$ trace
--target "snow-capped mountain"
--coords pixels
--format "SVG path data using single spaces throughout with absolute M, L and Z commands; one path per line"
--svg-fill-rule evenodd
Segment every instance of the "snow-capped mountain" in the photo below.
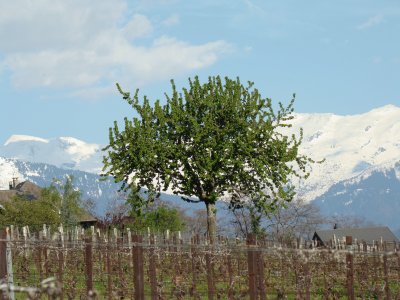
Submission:
M 92 173 L 100 173 L 102 166 L 102 157 L 101 146 L 96 144 L 89 144 L 75 138 L 69 137 L 62 137 L 51 139 L 46 139 L 37 137 L 22 135 L 13 135 L 7 140 L 3 146 L 0 146 L 0 156 L 4 157 L 17 159 L 23 161 L 42 163 L 50 164 L 61 168 L 84 171 Z
M 400 106 L 388 105 L 363 114 L 344 116 L 329 114 L 296 114 L 288 133 L 298 133 L 301 126 L 304 134 L 301 152 L 316 160 L 326 159 L 323 163 L 313 165 L 310 177 L 300 185 L 299 192 L 306 200 L 311 200 L 325 193 L 335 183 L 357 176 L 369 168 L 392 162 L 400 157 Z M 44 163 L 71 170 L 79 170 L 92 173 L 100 173 L 102 166 L 102 145 L 86 143 L 80 140 L 70 137 L 64 137 L 49 139 L 20 135 L 12 135 L 0 148 L 0 156 L 24 161 Z
M 301 152 L 316 160 L 326 159 L 323 163 L 313 165 L 310 177 L 305 181 L 299 183 L 298 191 L 300 196 L 309 201 L 315 200 L 324 212 L 351 213 L 363 215 L 376 223 L 389 223 L 400 229 L 400 222 L 386 213 L 373 214 L 383 209 L 387 212 L 399 211 L 396 199 L 400 199 L 400 107 L 389 105 L 369 111 L 365 114 L 342 116 L 328 113 L 324 114 L 316 113 L 309 114 L 295 113 L 292 128 L 286 129 L 288 134 L 298 134 L 301 127 L 304 133 Z M 82 171 L 89 173 L 76 173 L 83 178 L 93 175 L 93 188 L 91 193 L 95 193 L 97 176 L 91 173 L 99 173 L 102 167 L 102 145 L 89 144 L 71 137 L 65 137 L 50 139 L 29 136 L 13 135 L 0 148 L 0 188 L 8 188 L 8 181 L 17 171 L 24 178 L 37 182 L 42 177 L 49 179 L 47 186 L 53 178 L 45 172 L 55 167 L 54 172 L 67 174 Z M 113 185 L 114 194 L 118 187 Z M 82 179 L 82 184 L 86 181 Z
M 23 181 L 28 180 L 42 187 L 47 187 L 51 185 L 54 179 L 64 181 L 67 176 L 73 176 L 74 180 L 73 182 L 74 186 L 80 190 L 82 194 L 82 200 L 92 200 L 95 205 L 95 212 L 102 216 L 110 204 L 114 201 L 122 200 L 123 195 L 117 191 L 121 185 L 115 184 L 111 178 L 105 181 L 101 180 L 99 175 L 82 171 L 60 168 L 53 165 L 41 163 L 23 161 L 19 160 L 0 157 L 0 190 L 9 188 L 9 182 L 13 177 L 17 177 L 20 182 Z
M 358 175 L 347 180 L 341 181 L 332 185 L 326 193 L 316 198 L 313 202 L 320 208 L 322 212 L 331 215 L 351 215 L 365 218 L 365 219 L 377 224 L 381 224 L 400 230 L 400 222 L 399 218 L 400 206 L 400 158 L 398 160 L 370 168 L 362 172 Z
M 324 194 L 334 184 L 354 177 L 369 169 L 386 164 L 393 166 L 400 157 L 400 106 L 388 105 L 363 114 L 344 116 L 329 114 L 296 114 L 291 132 L 299 132 L 299 128 L 303 127 L 304 137 L 301 152 L 316 160 L 326 159 L 323 163 L 313 165 L 310 177 L 300 186 L 299 194 L 309 201 Z

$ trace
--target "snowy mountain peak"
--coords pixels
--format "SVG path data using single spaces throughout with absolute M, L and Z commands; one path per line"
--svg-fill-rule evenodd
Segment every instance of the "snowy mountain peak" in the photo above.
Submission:
M 37 163 L 47 163 L 61 168 L 79 170 L 95 173 L 100 173 L 102 166 L 102 157 L 101 146 L 97 144 L 90 144 L 72 137 L 62 137 L 49 139 L 45 139 L 36 137 L 20 135 L 12 135 L 7 141 L 2 148 L 0 145 L 0 156 Z
M 373 109 L 369 112 L 366 114 L 371 113 L 399 113 L 400 111 L 400 107 L 397 106 L 393 104 L 387 104 L 387 105 Z
M 22 182 L 24 180 L 24 176 L 20 173 L 14 162 L 10 159 L 0 157 L 0 190 L 3 190 L 8 189 L 8 185 L 10 180 L 14 177 L 18 177 Z
M 61 137 L 57 138 L 61 141 L 62 141 L 67 144 L 72 145 L 83 145 L 87 144 L 87 143 L 83 141 L 73 137 Z
M 12 143 L 23 142 L 29 141 L 30 142 L 37 142 L 46 143 L 50 142 L 46 139 L 45 139 L 38 137 L 26 135 L 13 135 L 5 142 L 4 146 L 6 146 Z
M 356 176 L 368 169 L 384 164 L 391 164 L 400 157 L 400 107 L 393 105 L 386 105 L 363 114 L 342 116 L 331 114 L 296 114 L 293 123 L 293 133 L 299 132 L 299 127 L 303 128 L 304 136 L 301 151 L 305 154 L 317 160 L 325 158 L 325 163 L 313 166 L 310 177 L 304 185 L 306 193 L 305 198 L 311 200 L 325 192 L 333 184 Z
M 294 113 L 293 127 L 284 129 L 286 134 L 299 134 L 299 128 L 303 128 L 304 136 L 300 151 L 316 160 L 326 159 L 324 163 L 313 165 L 310 177 L 300 185 L 299 193 L 305 200 L 312 200 L 326 192 L 332 185 L 340 181 L 347 180 L 359 175 L 369 169 L 385 164 L 392 165 L 394 161 L 400 157 L 400 107 L 393 105 L 387 105 L 362 114 L 341 116 L 330 113 Z M 62 137 L 49 139 L 20 135 L 14 135 L 9 138 L 4 146 L 0 146 L 0 156 L 32 162 L 45 163 L 66 169 L 99 173 L 102 168 L 102 146 L 97 144 L 91 144 L 72 137 Z

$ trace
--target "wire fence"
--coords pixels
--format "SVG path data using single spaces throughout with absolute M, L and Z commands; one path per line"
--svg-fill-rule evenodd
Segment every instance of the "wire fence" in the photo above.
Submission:
M 155 235 L 151 234 L 140 235 L 129 232 L 74 229 L 65 233 L 60 229 L 52 234 L 47 227 L 38 235 L 28 234 L 27 230 L 12 229 L 0 231 L 0 277 L 3 281 L 0 285 L 0 299 L 168 299 L 342 299 L 400 299 L 400 258 L 397 245 L 388 246 L 383 244 L 369 249 L 361 245 L 343 245 L 338 249 L 316 249 L 297 242 L 285 244 L 264 240 L 257 240 L 254 235 L 249 235 L 246 241 L 219 237 L 212 246 L 205 238 L 198 235 L 185 239 L 176 234 Z

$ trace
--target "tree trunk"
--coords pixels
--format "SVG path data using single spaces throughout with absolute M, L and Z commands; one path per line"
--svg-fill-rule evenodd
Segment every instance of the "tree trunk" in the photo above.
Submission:
M 205 202 L 207 211 L 207 232 L 209 237 L 210 243 L 210 244 L 214 244 L 215 243 L 216 235 L 216 212 L 215 203 L 213 203 Z

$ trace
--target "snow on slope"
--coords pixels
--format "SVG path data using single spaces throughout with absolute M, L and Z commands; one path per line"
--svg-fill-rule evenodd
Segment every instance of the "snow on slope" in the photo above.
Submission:
M 79 189 L 82 194 L 82 200 L 92 200 L 95 205 L 95 212 L 99 215 L 104 215 L 108 205 L 124 199 L 124 194 L 117 192 L 121 185 L 115 184 L 111 177 L 109 180 L 101 180 L 99 175 L 82 171 L 55 167 L 57 166 L 42 163 L 30 162 L 7 158 L 0 157 L 0 190 L 9 190 L 8 184 L 12 177 L 17 177 L 20 182 L 28 180 L 36 184 L 41 187 L 47 187 L 51 185 L 56 178 L 64 183 L 67 177 L 72 175 L 74 179 L 73 183 L 75 188 Z
M 17 167 L 16 167 L 14 162 L 11 160 L 6 158 L 0 157 L 0 190 L 4 190 L 9 188 L 9 182 L 13 177 L 17 177 L 23 180 L 24 178 L 19 172 Z
M 51 164 L 61 168 L 79 170 L 95 173 L 99 173 L 102 167 L 101 163 L 102 159 L 101 146 L 96 144 L 89 144 L 77 139 L 70 137 L 61 137 L 53 139 L 45 139 L 37 137 L 18 135 L 13 135 L 5 142 L 4 146 L 0 147 L 0 156 L 26 161 Z
M 322 213 L 329 215 L 347 215 L 359 217 L 376 224 L 382 224 L 400 232 L 400 220 L 398 216 L 400 209 L 400 158 L 390 162 L 369 168 L 358 175 L 349 179 L 338 182 L 331 186 L 328 191 L 312 202 L 319 207 Z
M 371 168 L 385 164 L 392 165 L 400 156 L 400 108 L 393 105 L 387 105 L 363 114 L 343 116 L 331 114 L 296 114 L 290 133 L 298 133 L 301 126 L 304 132 L 303 143 L 301 147 L 301 152 L 316 160 L 327 159 L 321 164 L 315 164 L 310 176 L 305 182 L 301 182 L 298 190 L 300 195 L 307 200 L 311 200 L 325 193 L 335 183 L 352 178 Z M 33 162 L 40 162 L 54 165 L 62 168 L 97 173 L 101 170 L 102 164 L 101 146 L 96 144 L 89 144 L 74 138 L 66 137 L 48 139 L 26 136 L 16 135 L 9 138 L 4 145 L 0 147 L 0 156 Z
M 306 182 L 302 183 L 298 193 L 308 200 L 313 199 L 327 191 L 334 183 L 351 178 L 372 167 L 384 164 L 393 164 L 400 156 L 400 108 L 393 105 L 387 105 L 364 114 L 344 116 L 329 114 L 295 114 L 292 131 L 296 133 L 302 126 L 304 133 L 304 137 L 301 152 L 317 160 L 325 158 L 325 162 L 321 164 L 315 164 L 309 178 Z

